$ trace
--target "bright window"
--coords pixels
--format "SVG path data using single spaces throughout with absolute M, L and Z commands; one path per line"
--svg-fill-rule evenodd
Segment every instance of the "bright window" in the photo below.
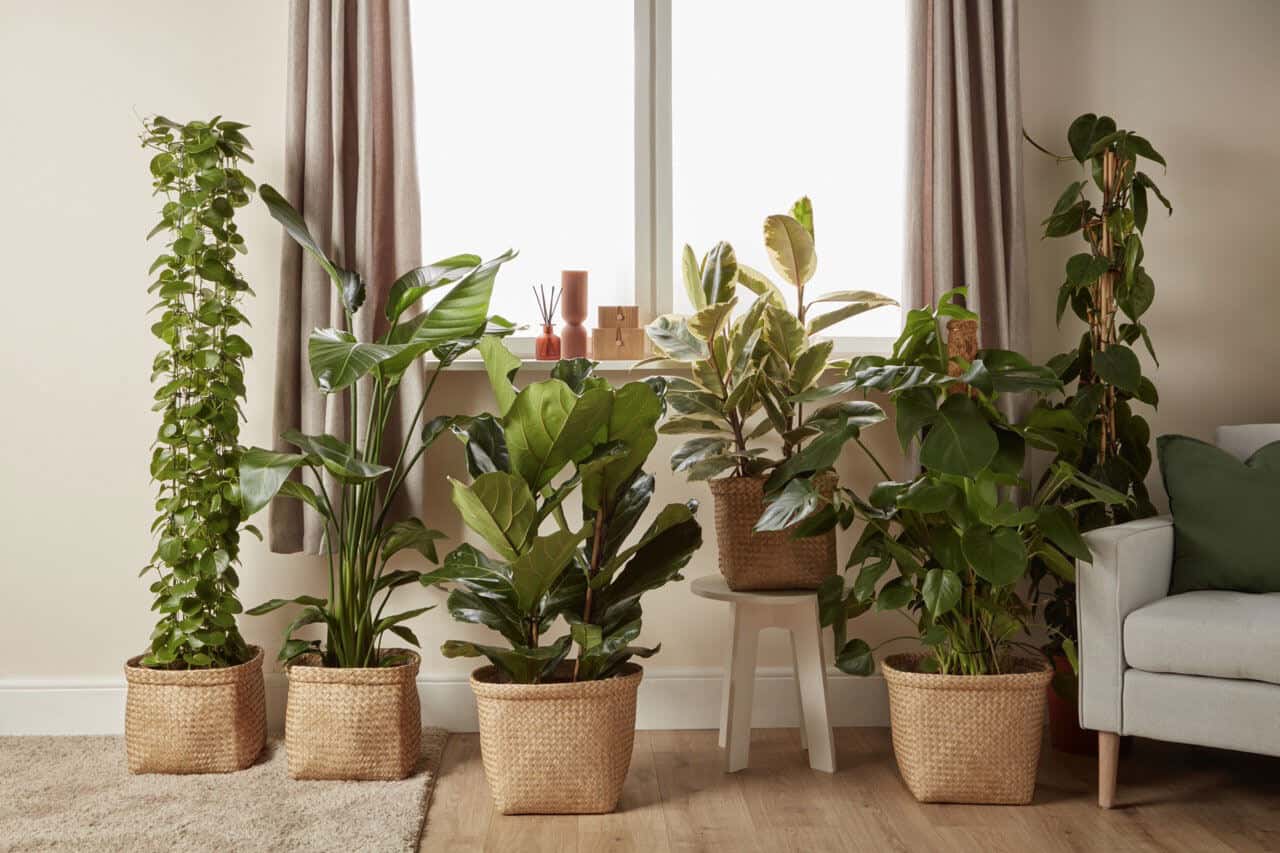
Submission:
M 806 194 L 813 200 L 819 264 L 808 291 L 870 289 L 900 298 L 903 254 L 907 60 L 905 3 L 839 3 L 828 0 L 607 0 L 471 0 L 413 4 L 418 143 L 426 259 L 469 250 L 489 256 L 514 245 L 522 254 L 500 274 L 494 310 L 526 324 L 537 320 L 530 284 L 558 284 L 560 269 L 589 269 L 591 304 L 640 304 L 642 319 L 689 308 L 679 277 L 679 249 L 687 242 L 700 254 L 720 239 L 732 242 L 741 261 L 772 274 L 761 240 L 762 220 Z M 829 329 L 847 351 L 897 336 L 901 312 L 882 308 Z

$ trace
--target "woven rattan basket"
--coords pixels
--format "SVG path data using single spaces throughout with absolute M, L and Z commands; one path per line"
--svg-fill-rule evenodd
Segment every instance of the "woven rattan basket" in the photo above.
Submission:
M 504 814 L 588 814 L 612 812 L 616 807 L 629 769 L 634 740 L 637 689 L 643 674 L 641 667 L 627 663 L 617 677 L 594 681 L 527 684 L 496 683 L 494 667 L 483 667 L 472 673 L 471 686 L 476 695 L 483 766 L 495 805 Z
M 899 655 L 887 658 L 881 667 L 888 687 L 893 743 L 899 769 L 911 793 L 920 801 L 995 804 L 1028 804 L 1033 798 L 1043 732 L 1047 687 L 1053 672 L 1046 661 L 1017 660 L 1011 674 L 980 676 L 941 675 L 914 671 L 920 656 Z
M 752 529 L 764 511 L 763 478 L 729 477 L 709 481 L 713 497 L 720 569 L 730 589 L 737 591 L 794 589 L 815 589 L 836 571 L 836 539 L 834 530 L 819 536 L 796 539 L 791 537 L 790 529 L 770 532 L 757 532 Z M 814 478 L 820 494 L 830 497 L 838 480 L 833 473 Z
M 160 670 L 140 666 L 141 655 L 130 659 L 125 666 L 127 686 L 125 736 L 129 770 L 133 773 L 214 773 L 231 772 L 251 766 L 263 747 L 266 731 L 262 648 L 252 647 L 253 657 L 248 662 L 233 667 L 192 670 Z
M 412 661 L 396 666 L 361 668 L 320 667 L 318 656 L 309 655 L 289 667 L 286 742 L 289 775 L 296 779 L 389 780 L 403 779 L 412 773 L 420 754 L 421 718 L 416 679 L 421 659 L 416 653 L 401 649 L 383 650 L 383 656 L 409 656 Z

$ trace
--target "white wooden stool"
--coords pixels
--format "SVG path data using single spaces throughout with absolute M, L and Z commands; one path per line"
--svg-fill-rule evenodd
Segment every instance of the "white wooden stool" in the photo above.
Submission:
M 752 707 L 759 631 L 766 628 L 780 628 L 790 631 L 801 719 L 800 731 L 801 745 L 808 750 L 810 767 L 829 773 L 835 771 L 835 757 L 832 731 L 829 719 L 827 685 L 816 591 L 779 591 L 741 592 L 730 590 L 721 574 L 696 578 L 692 584 L 693 593 L 702 597 L 731 603 L 733 619 L 732 638 L 723 686 L 719 745 L 726 750 L 726 772 L 736 772 L 748 766 Z

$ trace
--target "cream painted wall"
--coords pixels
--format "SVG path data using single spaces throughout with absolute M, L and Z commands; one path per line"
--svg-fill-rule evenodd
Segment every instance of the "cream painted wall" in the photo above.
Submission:
M 1280 421 L 1280 347 L 1275 330 L 1280 311 L 1280 89 L 1280 4 L 1267 0 L 1073 0 L 1022 0 L 1020 7 L 1022 101 L 1025 129 L 1049 149 L 1067 153 L 1066 127 L 1084 112 L 1106 113 L 1150 139 L 1170 164 L 1166 175 L 1156 163 L 1148 171 L 1173 202 L 1172 218 L 1154 205 L 1145 238 L 1146 265 L 1156 283 L 1157 297 L 1145 319 L 1161 362 L 1158 370 L 1139 346 L 1144 371 L 1160 391 L 1161 407 L 1150 418 L 1153 434 L 1181 433 L 1212 440 L 1215 425 Z M 1059 166 L 1027 145 L 1024 157 L 1035 358 L 1043 360 L 1077 343 L 1084 328 L 1067 312 L 1061 332 L 1054 327 L 1054 303 L 1065 260 L 1084 244 L 1076 238 L 1041 241 L 1039 224 L 1079 168 L 1073 162 Z M 1165 502 L 1155 465 L 1149 483 L 1160 506 Z
M 153 494 L 147 471 L 149 447 L 157 422 L 146 377 L 158 343 L 148 332 L 147 268 L 160 247 L 143 242 L 159 207 L 150 195 L 146 153 L 137 144 L 140 114 L 159 112 L 181 119 L 221 113 L 249 124 L 257 162 L 248 172 L 261 183 L 281 181 L 287 3 L 241 0 L 194 6 L 138 0 L 50 4 L 0 0 L 0 112 L 9 122 L 0 139 L 0 161 L 7 164 L 8 185 L 0 215 L 10 265 L 5 303 L 10 320 L 0 342 L 4 354 L 0 497 L 4 523 L 0 554 L 4 609 L 0 625 L 0 678 L 94 680 L 118 677 L 124 659 L 143 648 L 152 624 L 146 582 L 135 577 L 153 547 L 148 532 Z M 246 306 L 256 357 L 249 363 L 246 444 L 269 443 L 280 230 L 257 202 L 241 214 L 250 253 L 240 268 L 259 295 Z M 649 669 L 669 671 L 720 667 L 728 628 L 727 607 L 692 597 L 686 585 L 675 585 L 648 597 L 645 641 L 664 643 Z M 323 591 L 325 574 L 320 558 L 276 555 L 246 536 L 241 598 L 249 605 L 270 597 Z M 652 456 L 662 502 L 700 497 L 708 543 L 687 572 L 690 577 L 716 570 L 711 507 L 706 485 L 690 487 L 666 471 L 666 458 L 677 442 L 664 438 Z M 471 662 L 443 660 L 436 651 L 444 638 L 486 634 L 453 624 L 441 608 L 410 623 L 423 642 L 425 676 L 465 676 Z M 491 397 L 482 373 L 456 373 L 441 380 L 433 407 L 436 412 L 471 412 L 490 407 Z M 287 617 L 284 612 L 241 621 L 246 637 L 274 651 Z M 463 475 L 458 446 L 442 441 L 426 459 L 432 476 Z M 762 645 L 761 666 L 791 664 L 784 636 L 770 631 Z M 438 499 L 427 511 L 427 522 L 459 537 L 461 527 L 451 505 Z M 405 607 L 443 599 L 440 593 L 412 587 L 398 593 Z M 852 459 L 843 472 L 869 484 L 875 480 L 865 459 Z M 868 619 L 862 635 L 888 637 L 893 618 Z M 892 428 L 886 424 L 872 440 L 893 458 Z

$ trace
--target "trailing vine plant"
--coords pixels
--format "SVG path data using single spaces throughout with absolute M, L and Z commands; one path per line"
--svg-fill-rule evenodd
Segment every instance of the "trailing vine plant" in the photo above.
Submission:
M 1095 192 L 1091 199 L 1089 178 L 1072 181 L 1060 195 L 1051 214 L 1043 221 L 1044 237 L 1082 236 L 1086 250 L 1069 257 L 1056 300 L 1059 326 L 1068 308 L 1086 327 L 1077 346 L 1047 362 L 1065 385 L 1076 384 L 1060 403 L 1040 402 L 1043 417 L 1071 415 L 1085 427 L 1079 442 L 1060 448 L 1056 457 L 1133 500 L 1123 503 L 1088 502 L 1077 487 L 1059 491 L 1056 501 L 1074 514 L 1081 532 L 1155 514 L 1145 483 L 1151 465 L 1150 428 L 1145 418 L 1133 411 L 1133 401 L 1155 407 L 1159 398 L 1153 382 L 1143 375 L 1134 347 L 1140 341 L 1158 367 L 1158 360 L 1143 317 L 1154 302 L 1155 284 L 1144 264 L 1144 238 L 1152 195 L 1172 214 L 1172 206 L 1150 175 L 1138 167 L 1143 160 L 1167 166 L 1164 158 L 1147 139 L 1130 130 L 1118 129 L 1114 118 L 1088 113 L 1072 121 L 1067 134 L 1071 156 L 1055 155 L 1026 137 L 1036 148 L 1063 163 L 1073 159 L 1089 169 Z M 1057 578 L 1043 603 L 1046 623 L 1055 631 L 1051 651 L 1063 650 L 1073 659 L 1076 627 L 1074 576 L 1063 577 L 1042 564 L 1033 573 L 1038 599 L 1045 579 Z
M 247 250 L 234 222 L 235 210 L 248 204 L 256 185 L 239 169 L 241 162 L 252 162 L 242 124 L 217 118 L 181 124 L 157 115 L 144 121 L 143 147 L 155 152 L 150 162 L 154 191 L 165 198 L 160 220 L 147 237 L 166 236 L 166 247 L 149 269 L 156 278 L 148 290 L 160 299 L 151 310 L 162 312 L 150 331 L 165 344 L 153 361 L 156 406 L 162 417 L 151 458 L 150 473 L 159 486 L 152 532 L 159 542 L 143 574 L 154 571 L 158 578 L 150 587 L 159 619 L 142 662 L 144 666 L 173 669 L 233 666 L 249 659 L 251 653 L 237 629 L 236 616 L 243 609 L 236 595 L 241 512 L 238 474 L 240 405 L 245 395 L 243 364 L 252 348 L 234 329 L 248 322 L 237 306 L 251 289 L 235 268 L 234 256 Z

